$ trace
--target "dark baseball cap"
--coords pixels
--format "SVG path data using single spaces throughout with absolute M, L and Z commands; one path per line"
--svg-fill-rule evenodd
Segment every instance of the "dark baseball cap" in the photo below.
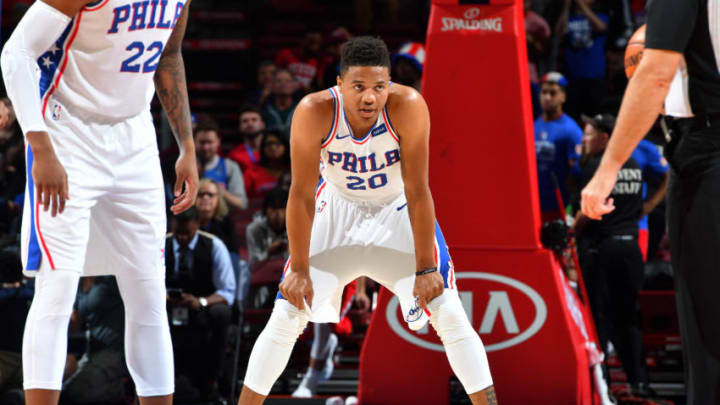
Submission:
M 592 117 L 584 115 L 581 116 L 583 123 L 590 124 L 601 131 L 608 133 L 609 135 L 612 134 L 613 130 L 615 126 L 616 120 L 615 116 L 608 114 L 597 114 Z

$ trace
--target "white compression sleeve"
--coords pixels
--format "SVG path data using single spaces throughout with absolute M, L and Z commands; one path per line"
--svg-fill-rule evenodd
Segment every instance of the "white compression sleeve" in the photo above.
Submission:
M 42 114 L 42 102 L 40 95 L 37 59 L 49 49 L 66 28 L 71 18 L 42 1 L 35 1 L 22 18 L 3 48 L 0 63 L 7 93 L 13 104 L 17 119 L 24 133 L 36 131 L 48 132 Z
M 35 293 L 25 326 L 22 349 L 23 363 L 23 380 L 25 389 L 37 389 L 60 390 L 67 353 L 67 331 L 80 276 L 78 272 L 67 270 L 47 270 L 43 269 L 35 278 Z
M 456 290 L 445 289 L 444 293 L 429 303 L 431 313 L 430 322 L 442 340 L 446 353 L 452 369 L 469 395 L 487 388 L 493 384 L 485 349 L 479 336 L 470 323 L 464 310 Z
M 301 311 L 284 299 L 280 299 L 275 302 L 275 306 L 267 325 L 256 341 L 250 357 L 246 374 L 243 384 L 258 394 L 267 396 L 276 380 L 279 378 L 287 364 L 296 340 L 303 331 L 309 320 L 306 311 Z

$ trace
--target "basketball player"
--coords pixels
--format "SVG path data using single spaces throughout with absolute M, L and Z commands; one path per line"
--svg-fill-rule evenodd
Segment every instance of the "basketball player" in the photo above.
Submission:
M 27 405 L 57 404 L 66 355 L 68 324 L 80 275 L 114 274 L 125 306 L 125 339 L 127 363 L 142 405 L 171 404 L 173 389 L 173 358 L 165 305 L 164 234 L 166 229 L 163 184 L 153 124 L 149 109 L 154 85 L 182 151 L 176 165 L 173 213 L 180 213 L 194 204 L 198 180 L 183 63 L 180 51 L 188 16 L 188 0 L 156 0 L 146 1 L 116 0 L 40 0 L 32 4 L 5 45 L 0 61 L 4 80 L 26 140 L 27 184 L 22 232 L 24 273 L 36 276 L 36 289 L 23 336 L 23 374 Z
M 291 126 L 292 182 L 287 210 L 290 253 L 272 315 L 251 354 L 239 405 L 261 404 L 286 365 L 295 341 L 308 322 L 337 322 L 343 286 L 360 276 L 370 277 L 397 295 L 409 326 L 419 330 L 429 319 L 443 342 L 450 364 L 474 404 L 496 404 L 495 393 L 483 344 L 469 322 L 459 299 L 454 272 L 444 239 L 435 220 L 433 203 L 428 184 L 429 111 L 421 95 L 411 88 L 389 82 L 390 57 L 383 40 L 369 37 L 358 37 L 347 42 L 342 49 L 340 74 L 335 87 L 306 96 L 297 107 Z M 322 177 L 318 185 L 318 157 L 323 163 Z

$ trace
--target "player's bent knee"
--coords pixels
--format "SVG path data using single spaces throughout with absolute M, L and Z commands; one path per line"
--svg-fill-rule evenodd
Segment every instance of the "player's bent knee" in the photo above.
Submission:
M 468 319 L 461 302 L 456 292 L 447 290 L 441 295 L 434 299 L 429 305 L 431 312 L 430 322 L 440 337 L 444 345 L 454 344 L 464 339 L 471 338 L 478 338 L 477 334 L 472 327 Z
M 269 321 L 265 329 L 273 340 L 284 342 L 292 341 L 293 345 L 296 340 L 304 330 L 309 321 L 309 317 L 305 312 L 301 311 L 284 299 L 276 300 L 275 306 L 273 310 Z

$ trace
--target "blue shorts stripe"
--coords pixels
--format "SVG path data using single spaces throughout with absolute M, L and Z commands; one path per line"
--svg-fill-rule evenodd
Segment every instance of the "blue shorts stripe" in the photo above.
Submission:
M 438 248 L 438 264 L 439 270 L 444 280 L 444 284 L 445 288 L 451 288 L 449 279 L 450 271 L 450 257 L 446 242 L 445 240 L 438 222 L 436 220 L 436 224 L 435 235 L 436 239 Z
M 27 148 L 26 161 L 27 192 L 28 192 L 30 207 L 30 225 L 26 263 L 25 270 L 39 270 L 42 257 L 35 226 L 35 189 L 32 175 L 33 155 L 31 147 L 28 144 Z

